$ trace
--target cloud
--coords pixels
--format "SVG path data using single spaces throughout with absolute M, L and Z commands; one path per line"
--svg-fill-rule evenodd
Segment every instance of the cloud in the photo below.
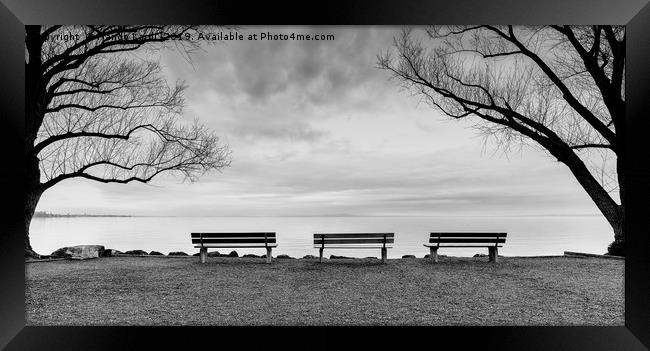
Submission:
M 248 27 L 242 32 L 276 31 L 310 33 L 334 33 L 336 40 L 329 42 L 252 41 L 219 43 L 194 56 L 191 65 L 173 52 L 162 53 L 161 59 L 169 79 L 187 81 L 185 118 L 197 118 L 223 137 L 233 150 L 233 162 L 230 168 L 204 175 L 197 183 L 189 184 L 171 176 L 158 177 L 149 185 L 136 184 L 122 185 L 93 183 L 85 180 L 70 180 L 46 192 L 40 207 L 53 211 L 174 215 L 324 215 L 345 214 L 368 215 L 428 215 L 444 213 L 528 213 L 597 212 L 596 208 L 566 168 L 535 150 L 527 148 L 508 159 L 483 153 L 483 143 L 469 127 L 472 121 L 452 121 L 398 88 L 387 74 L 375 67 L 376 55 L 390 46 L 396 28 Z
M 311 127 L 311 122 L 335 117 L 343 113 L 349 114 L 354 112 L 371 113 L 382 109 L 383 95 L 394 92 L 386 84 L 387 74 L 374 67 L 378 49 L 390 42 L 394 31 L 384 28 L 362 28 L 352 31 L 340 28 L 313 27 L 277 28 L 248 27 L 239 31 L 245 35 L 266 31 L 289 33 L 330 33 L 335 35 L 335 41 L 303 42 L 279 41 L 246 41 L 221 43 L 205 48 L 206 53 L 193 57 L 191 66 L 180 55 L 169 53 L 161 58 L 170 80 L 183 79 L 190 85 L 186 92 L 187 112 L 211 123 L 222 132 L 238 137 L 254 137 L 299 140 L 314 140 L 324 134 Z

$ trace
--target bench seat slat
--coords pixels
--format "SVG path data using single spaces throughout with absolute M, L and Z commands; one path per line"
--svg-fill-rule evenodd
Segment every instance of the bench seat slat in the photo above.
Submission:
M 194 238 L 191 243 L 225 243 L 223 244 L 232 243 L 266 243 L 264 242 L 273 243 L 277 242 L 275 238 L 269 238 L 268 241 L 263 238 L 229 238 L 209 239 L 203 238 L 202 240 Z
M 340 246 L 342 245 L 328 246 L 327 245 L 323 247 L 326 249 L 380 249 L 384 247 L 382 245 L 370 246 L 360 246 L 350 245 Z M 314 245 L 314 248 L 320 248 L 323 246 L 319 245 Z M 386 245 L 386 248 L 391 248 L 394 246 L 390 245 Z
M 210 244 L 206 244 L 202 246 L 200 245 L 196 245 L 193 247 L 198 248 L 203 248 L 201 247 L 210 248 L 258 248 L 273 247 L 277 247 L 278 245 L 279 244 L 259 245 L 248 245 L 244 244 L 240 245 L 228 245 Z
M 477 238 L 486 237 L 497 237 L 497 233 L 499 237 L 507 237 L 507 233 L 493 232 L 488 233 L 488 232 L 477 233 L 469 232 L 430 232 L 430 238 L 436 238 L 439 236 L 442 238 L 449 237 L 447 238 L 462 237 L 473 237 Z
M 325 239 L 324 242 L 325 245 L 332 244 L 383 244 L 385 239 L 368 239 L 362 238 L 364 239 Z M 313 244 L 322 244 L 323 240 L 319 239 L 315 239 Z M 394 243 L 394 239 L 386 239 L 385 243 Z
M 489 261 L 496 262 L 498 255 L 498 248 L 504 245 L 506 241 L 507 233 L 503 232 L 483 232 L 479 233 L 459 232 L 430 232 L 429 242 L 423 246 L 430 248 L 431 253 L 430 256 L 434 262 L 438 262 L 438 248 L 489 248 Z
M 474 248 L 494 247 L 495 245 L 441 245 L 439 246 L 440 248 L 449 247 L 455 247 Z M 424 244 L 424 246 L 429 247 L 438 247 L 438 246 L 439 245 L 429 244 Z M 503 245 L 496 245 L 496 246 L 497 247 L 503 247 Z
M 323 252 L 325 248 L 330 249 L 380 249 L 381 251 L 382 263 L 386 263 L 387 257 L 387 249 L 392 248 L 392 244 L 394 243 L 394 233 L 314 233 L 314 248 L 319 248 L 320 258 L 319 262 L 322 262 Z
M 208 233 L 194 232 L 190 234 L 192 238 L 198 238 L 203 237 L 203 239 L 210 238 L 264 238 L 266 237 L 271 238 L 276 238 L 276 232 L 266 232 L 234 233 Z
M 384 236 L 387 238 L 394 238 L 394 233 L 328 233 L 317 233 L 312 235 L 314 235 L 314 239 L 321 238 L 324 236 L 325 239 L 334 238 L 383 238 Z
M 202 264 L 207 262 L 207 252 L 209 248 L 262 248 L 266 248 L 266 262 L 270 264 L 272 260 L 271 250 L 279 245 L 276 242 L 276 232 L 239 232 L 235 233 L 215 232 L 206 233 L 200 232 L 191 232 L 191 240 L 194 247 L 200 249 L 199 255 Z
M 506 239 L 504 238 L 498 238 L 500 239 L 494 238 L 451 238 L 431 238 L 428 242 L 434 244 L 439 242 L 442 243 L 493 243 L 497 242 L 501 243 L 505 243 Z

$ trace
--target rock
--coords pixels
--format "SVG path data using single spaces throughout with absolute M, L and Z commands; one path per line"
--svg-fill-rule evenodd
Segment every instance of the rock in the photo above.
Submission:
M 191 256 L 193 256 L 197 257 L 200 256 L 200 252 L 198 253 L 196 253 Z
M 39 259 L 43 258 L 44 256 L 42 255 L 37 254 L 37 253 L 30 249 L 25 249 L 24 256 L 24 258 Z M 50 257 L 52 257 L 48 255 L 45 255 L 45 256 Z
M 52 252 L 50 256 L 56 258 L 70 258 L 71 256 L 71 254 L 67 252 L 68 247 L 62 247 L 64 248 L 60 248 L 53 252 Z
M 488 257 L 488 255 L 480 253 L 478 253 L 473 256 L 474 257 Z
M 350 259 L 353 257 L 340 256 L 334 255 L 330 255 L 330 259 Z
M 95 258 L 101 257 L 105 255 L 105 250 L 104 246 L 100 245 L 76 245 L 78 246 L 67 247 L 61 248 L 57 250 L 50 255 L 55 258 L 82 259 L 86 259 Z
M 190 256 L 187 253 L 183 252 L 170 252 L 169 251 L 168 256 Z
M 124 252 L 124 254 L 131 255 L 148 255 L 148 253 L 146 251 L 142 250 L 131 250 Z
M 438 256 L 439 258 L 444 257 L 448 257 L 445 255 L 440 255 L 440 253 Z M 425 258 L 429 258 L 430 256 L 431 255 L 427 254 L 423 257 Z
M 402 259 L 410 259 L 417 258 L 413 255 L 404 255 L 403 254 Z
M 151 255 L 163 255 L 163 254 L 157 251 L 152 251 L 148 254 Z
M 241 257 L 256 258 L 260 258 L 260 256 L 253 254 L 246 254 Z
M 316 259 L 319 258 L 313 255 L 306 255 L 301 258 L 306 259 Z
M 117 256 L 121 254 L 122 254 L 122 252 L 118 250 L 112 249 L 106 249 L 105 251 L 104 249 L 104 253 L 103 257 L 112 257 Z
M 277 255 L 276 259 L 296 259 L 293 257 L 289 256 L 285 254 L 280 254 L 282 255 Z
M 208 252 L 207 255 L 209 257 L 220 257 L 225 256 L 221 254 L 217 251 L 212 251 L 214 252 Z
M 239 257 L 238 253 L 236 251 L 232 251 L 226 256 L 231 257 Z

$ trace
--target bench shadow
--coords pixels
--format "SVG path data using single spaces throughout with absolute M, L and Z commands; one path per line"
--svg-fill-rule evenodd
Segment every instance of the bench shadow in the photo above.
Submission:
M 267 263 L 266 258 L 251 258 L 233 257 L 225 258 L 209 257 L 204 264 L 198 259 L 193 263 L 200 265 L 259 265 L 270 266 L 277 263 L 277 259 L 273 259 L 271 264 Z
M 310 266 L 320 266 L 324 267 L 331 266 L 360 267 L 375 266 L 386 266 L 391 264 L 389 263 L 384 263 L 379 259 L 364 259 L 354 258 L 352 259 L 331 259 L 323 260 L 323 262 L 320 262 L 316 259 L 309 262 Z

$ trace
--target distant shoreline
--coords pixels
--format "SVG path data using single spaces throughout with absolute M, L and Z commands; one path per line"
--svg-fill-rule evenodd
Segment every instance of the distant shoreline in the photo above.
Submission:
M 200 216 L 192 215 L 126 215 L 104 214 L 58 214 L 46 212 L 41 212 L 37 211 L 33 217 L 36 218 L 57 218 L 80 217 L 130 217 L 163 218 L 442 218 L 533 218 L 556 217 L 600 217 L 600 214 L 551 214 L 529 215 L 389 215 L 373 216 L 369 215 L 365 216 L 351 215 L 235 215 L 231 216 L 223 215 Z
M 33 218 L 57 218 L 80 217 L 138 217 L 131 215 L 124 215 L 102 214 L 58 214 L 46 212 L 36 211 L 34 214 Z

